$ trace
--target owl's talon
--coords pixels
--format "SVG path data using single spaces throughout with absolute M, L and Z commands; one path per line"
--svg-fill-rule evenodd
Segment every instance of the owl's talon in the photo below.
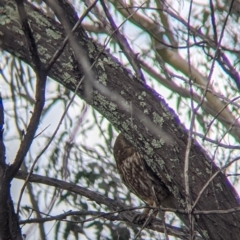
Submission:
M 148 213 L 137 213 L 133 218 L 133 222 L 140 224 L 145 222 L 148 217 Z

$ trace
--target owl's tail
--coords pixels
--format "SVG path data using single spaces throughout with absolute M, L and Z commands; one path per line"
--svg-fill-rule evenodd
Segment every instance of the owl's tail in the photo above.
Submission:
M 179 203 L 178 202 L 172 193 L 168 198 L 164 199 L 161 203 L 161 206 L 167 208 L 180 209 Z M 175 213 L 178 217 L 184 224 L 189 230 L 190 225 L 189 220 L 189 219 L 188 215 L 184 213 L 176 212 Z

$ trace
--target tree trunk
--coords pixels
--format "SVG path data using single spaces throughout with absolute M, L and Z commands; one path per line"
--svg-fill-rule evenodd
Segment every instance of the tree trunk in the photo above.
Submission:
M 13 203 L 11 197 L 10 191 L 11 185 L 10 185 L 12 178 L 9 170 L 9 166 L 6 163 L 5 151 L 5 147 L 3 139 L 4 127 L 4 111 L 1 94 L 0 97 L 0 240 L 21 240 L 22 238 L 21 231 L 19 225 L 18 218 L 15 212 Z
M 104 116 L 135 145 L 143 155 L 148 167 L 163 181 L 178 199 L 181 206 L 185 208 L 184 164 L 188 138 L 188 133 L 173 111 L 153 89 L 139 81 L 105 50 L 100 56 L 93 70 L 96 79 L 85 79 L 77 92 L 78 96 L 85 100 Z M 47 17 L 30 4 L 25 4 L 29 19 L 38 47 L 42 62 L 47 65 L 50 59 L 64 40 L 64 32 L 62 26 L 57 22 Z M 20 58 L 28 64 L 32 64 L 18 20 L 16 8 L 14 1 L 0 0 L 1 7 L 0 38 L 1 47 L 6 51 Z M 236 211 L 232 214 L 203 214 L 195 215 L 197 229 L 204 239 L 221 240 L 231 239 L 236 240 L 240 237 L 240 213 Z M 200 198 L 194 210 L 221 210 L 239 207 L 238 197 L 233 187 L 229 182 L 225 175 L 220 172 L 209 185 Z M 214 163 L 199 144 L 193 140 L 189 158 L 189 168 L 190 196 L 193 204 L 203 186 L 218 169 Z M 50 77 L 70 90 L 75 91 L 76 87 L 83 75 L 83 69 L 79 67 L 72 50 L 68 45 L 49 73 Z M 79 44 L 85 51 L 91 64 L 96 60 L 103 48 L 90 39 L 80 29 L 75 35 Z
M 9 181 L 6 181 L 6 174 L 4 177 L 0 176 L 1 187 L 0 190 L 0 234 L 0 240 L 22 240 L 20 228 L 18 223 L 18 219 L 14 209 L 14 207 L 10 194 L 10 185 Z

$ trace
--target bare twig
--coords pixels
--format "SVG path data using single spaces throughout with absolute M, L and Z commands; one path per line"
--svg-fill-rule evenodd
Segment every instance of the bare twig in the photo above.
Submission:
M 29 26 L 26 12 L 24 7 L 23 0 L 16 0 L 17 5 L 21 24 L 24 33 L 26 38 L 31 57 L 33 62 L 34 68 L 36 75 L 36 90 L 35 97 L 36 101 L 32 115 L 28 126 L 27 131 L 21 143 L 13 164 L 10 166 L 9 173 L 11 177 L 15 177 L 14 176 L 20 167 L 24 158 L 28 151 L 31 145 L 36 131 L 39 124 L 40 120 L 45 101 L 45 93 L 46 77 L 46 73 L 43 68 L 40 58 L 38 54 L 36 43 L 31 30 Z M 18 209 L 19 211 L 19 206 Z
M 153 215 L 159 210 L 155 209 L 157 210 L 152 211 L 148 216 L 144 223 L 141 227 L 137 234 L 135 235 L 134 240 L 136 240 L 138 238 L 145 227 L 148 226 L 148 225 L 151 221 L 153 219 Z M 166 226 L 164 225 L 163 225 L 164 233 L 165 231 Z M 162 222 L 163 223 L 163 219 Z
M 206 44 L 212 48 L 215 49 L 217 48 L 217 44 L 211 39 L 196 28 L 188 24 L 189 23 L 177 13 L 173 11 L 168 7 L 158 8 L 149 8 L 148 6 L 148 10 L 149 9 L 166 12 L 167 14 L 175 19 L 189 29 L 190 29 L 192 34 L 196 36 L 197 36 L 203 40 L 201 44 Z M 219 64 L 222 68 L 234 81 L 239 89 L 240 89 L 240 77 L 239 73 L 231 63 L 226 55 L 222 50 L 227 50 L 226 47 L 222 46 L 221 47 L 218 51 L 219 54 L 216 59 Z M 144 9 L 144 7 L 134 6 L 130 6 L 128 7 L 124 7 L 124 9 L 129 9 L 140 8 Z M 229 14 L 232 9 L 233 3 L 235 1 L 232 1 L 229 8 Z M 139 23 L 141 22 L 145 22 L 144 20 L 142 21 L 138 21 L 136 24 L 140 25 L 143 29 L 144 27 Z M 180 47 L 176 47 L 171 45 L 167 45 L 170 47 L 174 49 L 175 48 L 182 48 Z M 161 42 L 161 43 L 165 45 L 166 44 Z
M 39 205 L 40 201 L 39 199 L 35 197 L 33 187 L 31 184 L 28 184 L 27 187 L 28 193 L 30 200 L 32 206 L 35 211 L 37 219 L 42 219 L 41 215 L 39 211 L 40 210 L 40 206 Z M 45 231 L 44 224 L 40 223 L 39 226 L 39 231 L 41 239 L 42 240 L 46 240 L 46 235 Z M 27 167 L 24 161 L 20 169 L 22 169 L 27 172 Z M 34 226 L 31 226 L 31 228 L 34 228 Z
M 69 108 L 78 92 L 79 88 L 85 77 L 88 77 L 90 81 L 91 80 L 93 79 L 93 75 L 91 72 L 101 54 L 100 52 L 99 54 L 92 65 L 87 69 L 85 68 L 89 65 L 88 61 L 81 56 L 80 58 L 76 53 L 76 56 L 76 57 L 79 63 L 82 63 L 84 67 L 84 72 L 87 73 L 80 80 L 76 88 L 72 97 L 60 119 L 59 123 L 56 128 L 50 140 L 38 155 L 34 161 L 30 169 L 29 174 L 29 175 L 24 183 L 23 187 L 21 189 L 18 204 L 18 212 L 19 210 L 20 204 L 23 193 L 29 178 L 33 172 L 33 170 L 38 160 L 47 149 L 50 145 L 52 141 L 55 137 L 61 125 L 63 120 L 67 113 Z M 72 31 L 68 30 L 67 33 L 71 44 L 75 52 L 77 53 L 82 52 L 82 48 L 80 52 L 80 47 L 75 43 L 75 39 L 73 38 Z M 59 9 L 59 7 L 54 4 L 53 4 L 52 8 L 56 7 L 56 9 L 55 10 L 59 13 L 56 15 L 60 15 L 61 9 Z M 65 20 L 66 19 L 62 19 L 64 24 L 68 25 L 64 28 L 68 29 L 69 25 L 68 24 Z M 101 51 L 104 51 L 105 47 L 104 49 Z
M 240 158 L 240 157 L 237 157 L 235 158 L 220 169 L 213 174 L 203 187 L 200 191 L 193 205 L 192 204 L 192 208 L 193 210 L 196 206 L 199 200 L 203 193 L 206 189 L 208 186 L 218 174 L 228 167 L 233 163 L 239 160 Z
M 25 10 L 24 5 L 22 0 L 16 0 L 17 5 L 20 19 L 21 25 L 26 38 L 31 57 L 33 62 L 36 75 L 36 96 L 35 94 L 36 101 L 30 122 L 28 126 L 26 134 L 23 139 L 21 143 L 14 162 L 10 167 L 10 175 L 12 178 L 16 174 L 20 167 L 30 147 L 32 142 L 40 120 L 45 101 L 45 93 L 46 77 L 46 73 L 43 68 L 38 53 L 36 43 L 28 23 L 27 15 Z M 20 200 L 17 207 L 17 215 L 19 212 L 19 208 Z
M 211 126 L 221 113 L 223 111 L 225 110 L 223 109 L 226 109 L 230 103 L 235 101 L 239 99 L 240 97 L 240 96 L 233 98 L 229 103 L 225 104 L 223 108 L 217 113 L 208 125 L 207 128 L 205 135 L 204 133 L 203 141 L 204 141 L 211 127 Z
M 200 134 L 202 133 L 193 132 L 193 134 L 201 138 L 204 138 L 205 137 L 205 141 L 207 141 L 217 145 L 217 146 L 222 147 L 228 149 L 238 149 L 239 151 L 240 147 L 240 146 L 234 145 L 229 145 L 221 143 L 217 140 L 215 140 L 208 138 L 204 136 L 206 135 Z
M 211 16 L 212 25 L 214 34 L 214 40 L 217 45 L 218 43 L 218 39 L 217 30 L 215 18 L 214 11 L 214 7 L 213 2 L 214 1 L 210 0 L 210 4 Z
M 87 110 L 87 105 L 85 104 L 84 103 L 81 111 L 78 117 L 78 120 L 75 125 L 70 134 L 69 138 L 65 144 L 64 147 L 64 154 L 62 160 L 62 171 L 61 171 L 63 179 L 66 180 L 69 176 L 70 174 L 68 166 L 68 161 L 71 150 L 73 146 L 74 141 L 79 128 L 80 128 L 81 124 L 82 123 Z M 60 194 L 58 192 L 58 194 L 56 196 Z
M 237 177 L 235 176 L 240 176 L 240 173 L 236 173 L 232 174 L 226 174 L 226 176 L 232 176 Z
M 34 139 L 41 135 L 50 125 L 50 124 L 47 126 L 34 137 Z
M 4 110 L 2 98 L 1 93 L 0 94 L 0 169 L 3 168 L 5 168 L 5 146 L 3 141 L 3 137 L 4 127 L 3 129 L 4 123 Z
M 35 166 L 37 162 L 40 157 L 46 150 L 47 149 L 54 138 L 56 134 L 57 133 L 60 126 L 68 110 L 76 95 L 77 91 L 78 90 L 80 86 L 82 81 L 83 81 L 83 77 L 80 82 L 79 80 L 78 87 L 77 85 L 76 90 L 67 107 L 64 112 L 56 129 L 52 137 L 47 144 L 36 158 L 31 167 L 29 174 L 29 176 L 24 183 L 22 188 L 21 189 L 18 203 L 17 212 L 19 212 L 20 204 L 23 193 L 31 173 L 32 173 Z M 58 58 L 55 58 L 55 62 L 56 60 Z M 48 68 L 50 66 L 49 64 Z M 52 64 L 54 63 L 53 61 Z
M 127 40 L 124 35 L 120 33 L 119 29 L 116 25 L 108 9 L 105 4 L 104 0 L 100 0 L 101 3 L 104 11 L 112 27 L 114 34 L 113 32 L 114 37 L 117 41 L 120 47 L 125 54 L 132 66 L 135 71 L 137 77 L 144 82 L 146 82 L 143 74 L 139 63 L 137 59 L 137 55 L 134 53 L 129 44 Z M 141 5 L 141 6 L 145 4 L 145 2 Z M 138 10 L 137 8 L 136 12 Z
M 79 82 L 75 92 L 63 113 L 57 126 L 52 136 L 46 145 L 38 155 L 35 159 L 30 169 L 29 174 L 29 175 L 23 185 L 21 189 L 19 198 L 18 203 L 18 212 L 19 210 L 20 204 L 24 190 L 28 182 L 29 177 L 30 177 L 33 172 L 35 166 L 37 162 L 42 155 L 47 149 L 50 145 L 52 141 L 55 137 L 61 125 L 63 120 L 67 113 L 69 108 L 71 105 L 76 95 L 77 91 L 79 88 L 82 82 L 84 77 Z
M 98 1 L 99 0 L 95 0 L 85 11 L 80 18 L 79 18 L 77 22 L 71 31 L 71 33 L 67 35 L 62 44 L 52 57 L 48 64 L 48 66 L 46 68 L 47 71 L 49 71 L 58 58 L 59 58 L 63 51 L 66 46 L 70 36 L 70 34 L 74 33 L 76 30 L 80 25 L 84 19 L 91 10 L 96 4 Z
M 190 192 L 189 175 L 189 163 L 190 153 L 192 142 L 192 135 L 195 119 L 195 115 L 198 110 L 199 106 L 195 109 L 194 108 L 193 91 L 191 83 L 192 79 L 191 78 L 192 72 L 191 68 L 190 53 L 190 48 L 187 48 L 188 59 L 189 77 L 190 75 L 189 82 L 189 87 L 191 98 L 191 112 L 192 114 L 190 123 L 190 127 L 188 133 L 188 140 L 186 148 L 184 163 L 184 184 L 186 195 L 186 199 L 185 197 L 186 203 L 186 207 L 187 209 L 190 226 L 190 240 L 192 240 L 194 235 L 194 229 L 192 213 L 191 200 Z M 190 26 L 190 18 L 192 10 L 192 0 L 190 2 L 188 18 L 188 23 Z M 187 44 L 191 43 L 190 42 L 190 31 L 188 27 L 188 31 Z
M 147 208 L 145 207 L 140 207 L 130 208 L 121 202 L 106 197 L 88 189 L 75 185 L 77 184 L 70 183 L 56 179 L 42 176 L 35 174 L 31 174 L 28 181 L 33 182 L 45 184 L 49 186 L 53 186 L 57 188 L 64 189 L 68 191 L 76 193 L 86 197 L 93 201 L 94 201 L 98 204 L 103 204 L 113 211 L 109 213 L 97 213 L 92 212 L 95 216 L 92 218 L 86 220 L 91 221 L 97 218 L 102 217 L 109 220 L 114 221 L 123 221 L 136 224 L 134 225 L 139 225 L 139 223 L 133 221 L 134 217 L 137 213 L 132 211 L 138 209 Z M 186 231 L 179 228 L 168 225 L 166 225 L 168 234 L 175 236 L 181 239 L 188 239 L 189 233 Z M 146 228 L 154 230 L 160 232 L 164 233 L 164 228 L 162 225 L 162 221 L 158 220 L 154 218 L 146 227 Z M 19 171 L 15 177 L 22 179 L 26 179 L 30 174 L 22 171 Z M 66 218 L 66 215 L 59 214 L 55 219 L 53 218 L 49 220 L 59 220 L 58 217 Z M 33 222 L 34 220 L 29 219 L 20 224 L 28 223 L 28 221 Z M 65 214 L 71 215 L 71 211 Z M 153 208 L 151 209 L 159 210 L 159 208 Z M 111 216 L 117 213 L 118 215 Z M 47 220 L 50 218 L 44 218 Z M 43 221 L 38 219 L 37 221 Z M 201 237 L 197 239 L 202 239 Z M 91 212 L 88 214 L 91 215 Z

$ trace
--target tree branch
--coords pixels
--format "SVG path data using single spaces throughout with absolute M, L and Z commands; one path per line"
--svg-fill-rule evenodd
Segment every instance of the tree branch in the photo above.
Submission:
M 24 220 L 20 221 L 20 224 L 33 223 L 42 223 L 47 221 L 60 220 L 66 219 L 69 216 L 78 215 L 76 216 L 86 215 L 90 215 L 95 216 L 89 219 L 84 221 L 92 221 L 98 218 L 104 218 L 111 221 L 122 221 L 130 223 L 137 225 L 141 228 L 141 224 L 138 223 L 135 218 L 136 214 L 139 214 L 135 210 L 140 208 L 130 208 L 123 204 L 122 202 L 105 197 L 97 193 L 86 188 L 81 187 L 74 184 L 63 181 L 56 179 L 43 176 L 35 174 L 32 174 L 29 179 L 30 182 L 42 183 L 47 185 L 66 190 L 71 192 L 76 193 L 89 199 L 96 202 L 97 204 L 106 206 L 113 212 L 106 213 L 102 212 L 86 211 L 71 211 L 55 216 L 50 216 L 46 218 L 41 218 Z M 178 237 L 181 239 L 188 239 L 188 232 L 178 227 L 174 227 L 170 225 L 166 225 L 168 233 L 173 236 Z M 164 233 L 164 228 L 161 220 L 157 219 L 153 219 L 146 228 L 149 229 L 160 232 Z M 15 177 L 19 179 L 25 180 L 29 173 L 23 171 L 19 171 Z
M 26 134 L 23 139 L 21 143 L 14 162 L 10 167 L 8 173 L 12 179 L 16 173 L 19 169 L 31 145 L 34 138 L 35 133 L 38 127 L 40 120 L 45 101 L 45 88 L 47 75 L 41 62 L 38 52 L 37 46 L 32 32 L 28 23 L 28 17 L 24 7 L 23 0 L 16 0 L 20 21 L 21 26 L 27 43 L 27 48 L 28 46 L 27 53 L 31 55 L 30 61 L 32 61 L 32 67 L 34 68 L 36 75 L 36 89 L 35 98 L 36 100 L 33 111 L 32 116 L 28 125 Z
M 131 141 L 143 156 L 146 163 L 156 175 L 169 189 L 174 195 L 183 209 L 185 194 L 183 174 L 185 153 L 187 145 L 187 131 L 181 124 L 178 118 L 173 111 L 158 94 L 150 87 L 141 83 L 113 57 L 107 52 L 102 53 L 102 48 L 79 31 L 77 39 L 92 62 L 101 54 L 95 66 L 91 92 L 92 96 L 90 103 L 87 98 L 89 94 L 84 86 L 86 82 L 81 87 L 78 92 L 78 96 L 87 101 Z M 40 55 L 42 62 L 46 63 L 51 57 L 64 40 L 63 29 L 59 23 L 47 17 L 29 3 L 26 6 L 32 26 L 39 38 L 38 47 L 45 50 Z M 198 215 L 195 229 L 206 239 L 216 240 L 223 239 L 237 239 L 240 235 L 240 212 L 234 214 L 223 215 L 219 214 L 211 215 Z M 229 209 L 239 207 L 238 197 L 234 189 L 224 174 L 220 172 L 203 193 L 196 206 L 195 210 Z M 219 170 L 199 144 L 193 139 L 189 157 L 189 185 L 191 198 L 195 200 L 202 188 L 212 175 Z M 17 30 L 19 25 L 18 20 L 12 18 L 12 14 L 16 11 L 14 3 L 10 0 L 0 0 L 1 6 L 9 6 L 2 11 L 3 18 L 8 20 L 4 24 L 0 23 L 0 40 L 3 49 L 19 57 L 27 63 L 31 65 L 27 54 L 26 47 L 23 43 L 23 33 Z M 66 48 L 49 73 L 49 76 L 63 85 L 70 90 L 74 91 L 83 74 L 82 70 L 76 67 L 76 61 L 72 61 L 72 51 Z M 215 198 L 220 200 L 216 203 Z

